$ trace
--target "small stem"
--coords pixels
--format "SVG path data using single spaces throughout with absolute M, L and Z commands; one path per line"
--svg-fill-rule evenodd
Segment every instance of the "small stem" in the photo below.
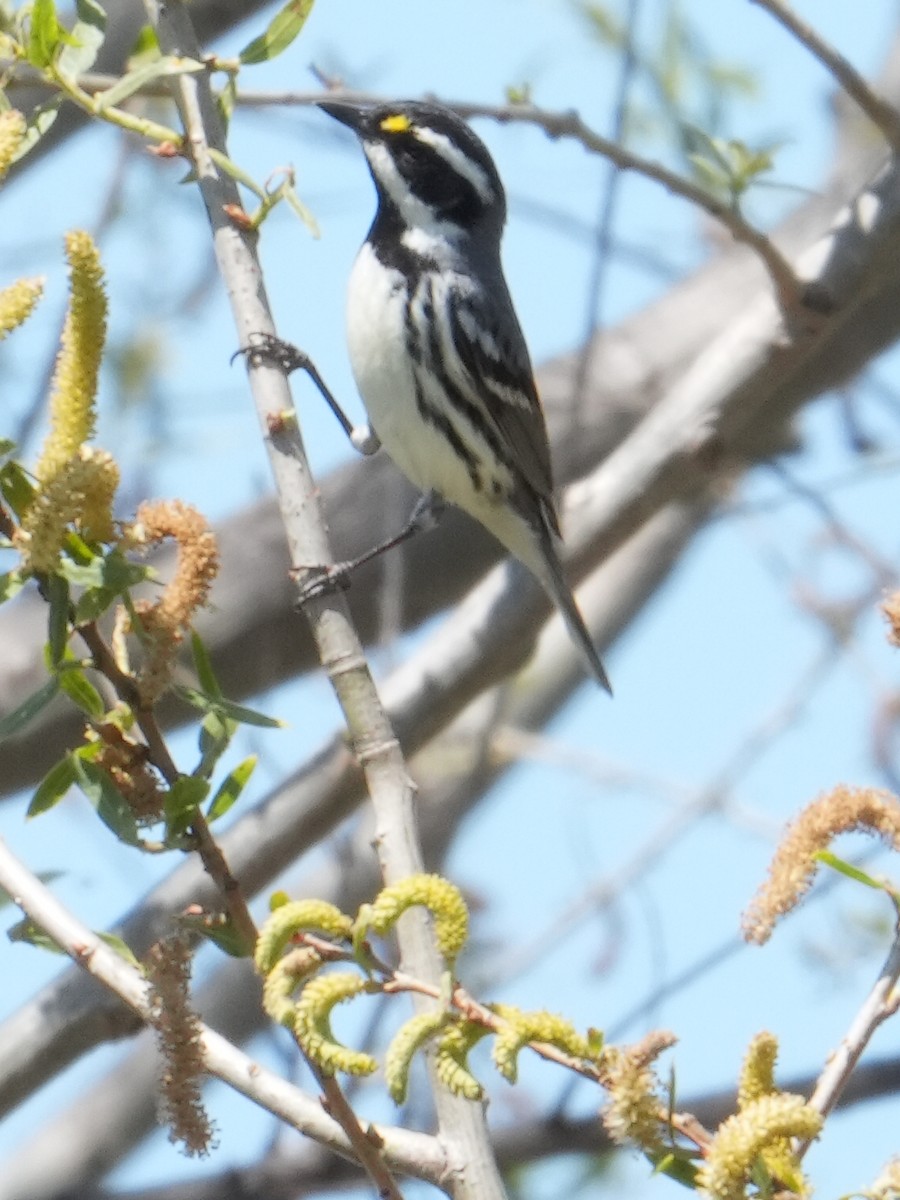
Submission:
M 91 622 L 75 627 L 91 654 L 95 668 L 109 681 L 119 698 L 131 708 L 146 743 L 150 759 L 170 786 L 182 776 L 169 751 L 153 710 L 144 706 L 135 679 L 119 667 L 111 650 L 95 622 Z M 224 855 L 212 835 L 205 817 L 198 810 L 190 826 L 202 864 L 220 892 L 227 911 L 247 953 L 251 954 L 256 942 L 258 932 L 239 884 L 231 872 Z
M 878 979 L 853 1020 L 839 1047 L 831 1056 L 810 1097 L 809 1104 L 826 1118 L 838 1102 L 852 1072 L 878 1026 L 895 1013 L 898 1007 L 897 983 L 900 976 L 900 919 L 898 919 L 892 944 Z M 796 1152 L 801 1158 L 812 1144 L 808 1141 L 800 1144 Z
M 326 1112 L 344 1129 L 359 1161 L 377 1188 L 378 1200 L 403 1200 L 402 1195 L 381 1153 L 382 1141 L 371 1126 L 369 1131 L 363 1130 L 353 1109 L 336 1080 L 322 1074 L 315 1064 L 310 1063 L 322 1088 Z
M 821 38 L 814 28 L 797 15 L 784 0 L 750 0 L 766 11 L 796 38 L 832 75 L 840 87 L 849 95 L 876 126 L 893 149 L 900 150 L 900 115 L 896 108 L 877 95 L 858 71 L 836 50 Z
M 135 116 L 120 108 L 102 105 L 98 98 L 103 92 L 93 95 L 79 87 L 73 80 L 62 74 L 53 71 L 49 83 L 56 86 L 70 101 L 93 117 L 104 120 L 129 132 L 135 133 L 155 142 L 172 142 L 180 146 L 183 139 L 176 131 L 148 119 Z

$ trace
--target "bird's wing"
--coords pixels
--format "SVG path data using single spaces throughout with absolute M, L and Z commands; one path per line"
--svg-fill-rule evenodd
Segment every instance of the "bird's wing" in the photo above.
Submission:
M 553 510 L 553 482 L 548 437 L 525 341 L 504 285 L 499 289 L 496 285 L 488 291 L 450 292 L 448 296 L 448 317 L 453 344 L 468 376 L 469 390 L 475 395 L 503 445 L 509 448 L 513 465 L 536 496 Z

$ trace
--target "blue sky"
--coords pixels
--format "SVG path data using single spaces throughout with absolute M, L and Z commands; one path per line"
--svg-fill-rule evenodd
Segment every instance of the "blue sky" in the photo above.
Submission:
M 784 493 L 761 471 L 734 498 L 745 510 L 709 528 L 680 570 L 610 658 L 616 701 L 585 689 L 549 731 L 555 742 L 666 782 L 602 789 L 582 771 L 534 764 L 512 772 L 465 828 L 449 862 L 452 875 L 490 900 L 484 929 L 504 948 L 516 946 L 591 883 L 629 862 L 679 799 L 693 794 L 733 756 L 749 729 L 771 718 L 822 648 L 823 636 L 800 609 L 788 581 L 813 580 L 830 594 L 844 594 L 857 581 L 853 562 L 820 549 L 821 527 L 807 507 L 787 501 L 769 513 L 762 502 Z M 605 918 L 592 917 L 529 974 L 496 986 L 522 1006 L 562 1008 L 583 1024 L 613 1025 L 645 995 L 731 936 L 768 860 L 775 828 L 792 812 L 835 781 L 878 782 L 869 759 L 870 694 L 897 672 L 874 612 L 855 655 L 841 661 L 800 716 L 734 789 L 741 812 L 713 812 L 678 839 Z M 141 409 L 124 408 L 107 394 L 100 438 L 157 494 L 179 495 L 219 518 L 268 489 L 267 469 L 241 372 L 227 367 L 235 340 L 222 296 L 173 322 L 165 302 L 175 286 L 203 275 L 206 230 L 181 164 L 148 160 L 130 171 L 124 211 L 104 243 L 116 340 L 138 328 L 158 342 L 165 366 L 158 396 Z M 500 101 L 506 84 L 530 83 L 537 104 L 578 111 L 602 132 L 610 132 L 618 60 L 592 42 L 574 6 L 549 0 L 345 1 L 317 5 L 302 38 L 278 61 L 245 73 L 247 89 L 313 88 L 309 64 L 386 95 Z M 841 921 L 879 910 L 866 899 L 847 895 L 786 925 L 766 950 L 749 949 L 657 1009 L 651 1020 L 678 1032 L 678 1084 L 685 1095 L 730 1084 L 750 1035 L 765 1026 L 780 1034 L 785 1072 L 813 1069 L 837 1041 L 873 979 L 879 951 L 832 974 L 811 962 L 841 940 Z M 357 148 L 318 112 L 239 111 L 233 122 L 231 154 L 259 180 L 289 161 L 322 229 L 318 241 L 281 210 L 264 226 L 262 256 L 279 329 L 309 350 L 339 396 L 355 397 L 343 345 L 343 293 L 351 262 L 372 214 L 372 187 Z M 591 251 L 582 230 L 594 221 L 607 168 L 575 144 L 550 142 L 539 130 L 477 122 L 507 183 L 511 216 L 504 249 L 508 276 L 535 360 L 572 348 L 584 327 Z M 823 70 L 755 5 L 739 0 L 685 3 L 679 7 L 718 61 L 745 67 L 756 79 L 756 96 L 732 104 L 725 132 L 751 143 L 780 143 L 773 187 L 753 195 L 749 213 L 765 224 L 821 182 L 830 151 L 829 82 Z M 25 397 L 53 337 L 54 311 L 65 295 L 60 245 L 63 230 L 93 222 L 118 163 L 115 137 L 100 130 L 80 138 L 4 195 L 6 250 L 15 272 L 49 273 L 49 299 L 27 329 L 5 345 L 2 365 Z M 66 870 L 58 889 L 91 925 L 106 926 L 166 867 L 115 847 L 78 800 L 72 800 L 41 821 L 24 827 L 19 806 L 3 809 L 3 835 L 36 867 Z M 609 324 L 640 308 L 703 257 L 708 227 L 687 207 L 641 179 L 624 183 L 615 236 L 653 253 L 658 270 L 616 257 L 607 273 L 601 311 Z M 826 1196 L 866 1185 L 896 1146 L 896 1104 L 840 1117 L 841 1134 L 809 1157 Z M 832 2 L 796 6 L 863 71 L 876 70 L 892 31 L 896 6 L 877 0 L 860 9 Z M 334 710 L 319 679 L 269 697 L 266 707 L 295 721 L 291 735 L 273 735 L 254 795 L 318 743 Z M 831 496 L 845 522 L 888 557 L 896 555 L 896 524 L 884 518 L 892 477 L 874 472 Z M 813 484 L 847 467 L 837 407 L 826 401 L 803 420 L 810 451 L 791 468 Z M 314 393 L 295 386 L 313 466 L 323 472 L 349 453 L 338 430 Z M 268 1132 L 267 1118 L 248 1120 L 244 1105 L 215 1099 L 223 1147 L 204 1170 L 247 1159 L 254 1147 L 238 1131 Z M 0 1130 L 0 1151 L 117 1053 L 106 1050 Z M 12 1008 L 57 968 L 46 955 L 9 946 L 0 955 L 16 971 L 2 1002 Z M 161 1137 L 121 1178 L 131 1183 L 191 1174 Z M 628 1196 L 659 1196 L 674 1188 L 635 1160 L 618 1169 Z M 646 45 L 657 43 L 664 5 L 644 0 L 640 26 Z M 555 1094 L 564 1081 L 542 1067 L 524 1074 L 540 1095 Z M 865 409 L 871 428 L 896 444 L 896 425 L 874 403 Z M 216 48 L 234 54 L 261 26 L 255 20 Z M 889 1024 L 879 1034 L 876 1051 L 897 1052 L 898 1034 Z M 560 1195 L 559 1165 L 541 1176 L 547 1195 Z M 496 1085 L 495 1114 L 509 1112 L 506 1085 Z M 597 1100 L 582 1087 L 576 1102 L 586 1112 Z M 662 156 L 665 143 L 650 134 L 643 147 Z M 896 364 L 890 355 L 878 370 L 891 383 Z

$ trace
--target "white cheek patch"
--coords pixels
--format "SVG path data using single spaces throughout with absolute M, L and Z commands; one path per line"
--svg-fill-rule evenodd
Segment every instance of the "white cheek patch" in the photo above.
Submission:
M 494 199 L 494 190 L 485 171 L 454 144 L 449 138 L 428 128 L 415 126 L 412 131 L 419 141 L 429 146 L 459 175 L 467 180 L 473 187 L 485 205 L 491 204 Z
M 435 233 L 444 229 L 443 224 L 436 221 L 433 211 L 413 194 L 385 145 L 378 142 L 366 142 L 363 147 L 373 173 L 389 198 L 400 214 L 407 229 L 431 230 Z

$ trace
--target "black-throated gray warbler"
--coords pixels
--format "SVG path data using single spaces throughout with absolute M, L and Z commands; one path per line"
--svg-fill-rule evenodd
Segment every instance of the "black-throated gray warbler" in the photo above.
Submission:
M 349 283 L 347 322 L 351 368 L 377 437 L 408 479 L 425 493 L 435 493 L 472 515 L 538 578 L 560 610 L 594 677 L 609 691 L 609 681 L 564 576 L 560 558 L 561 537 L 554 502 L 548 438 L 526 346 L 501 267 L 500 244 L 507 211 L 504 189 L 488 150 L 463 120 L 442 106 L 413 102 L 368 106 L 336 100 L 318 104 L 329 115 L 350 128 L 361 142 L 377 192 L 377 214 L 358 256 Z

